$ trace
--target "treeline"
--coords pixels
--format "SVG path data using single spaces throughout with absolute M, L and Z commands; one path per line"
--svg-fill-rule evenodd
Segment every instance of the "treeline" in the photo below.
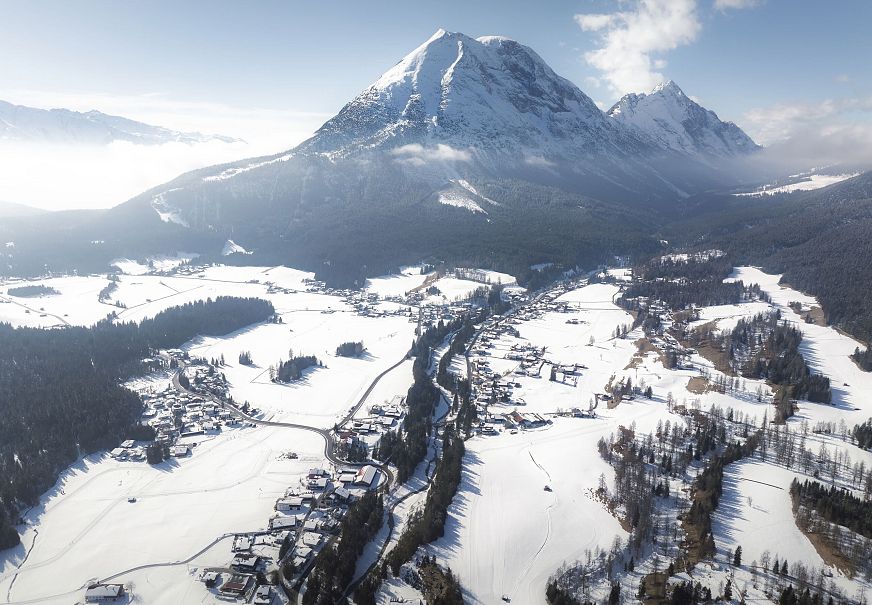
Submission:
M 818 374 L 813 374 L 799 351 L 799 345 L 802 339 L 802 332 L 792 326 L 780 323 L 770 332 L 766 345 L 766 360 L 765 368 L 758 358 L 759 366 L 755 365 L 754 370 L 761 369 L 770 382 L 784 386 L 788 396 L 794 398 L 830 404 L 832 396 L 829 378 Z
M 815 481 L 805 480 L 801 482 L 794 478 L 790 488 L 790 493 L 794 500 L 795 505 L 805 506 L 817 512 L 826 521 L 840 525 L 868 538 L 872 538 L 872 503 L 857 497 L 847 490 L 834 486 L 826 487 Z
M 760 444 L 763 437 L 762 432 L 758 432 L 751 435 L 742 443 L 736 442 L 730 443 L 722 454 L 714 455 L 698 475 L 694 484 L 693 501 L 687 515 L 687 523 L 693 528 L 696 535 L 696 556 L 698 560 L 715 555 L 715 546 L 712 530 L 712 516 L 718 505 L 723 492 L 724 469 L 727 465 L 752 455 Z
M 365 546 L 377 533 L 383 524 L 384 508 L 382 497 L 373 491 L 369 491 L 361 499 L 351 506 L 341 524 L 341 535 L 334 545 L 328 545 L 319 552 L 307 581 L 306 588 L 302 601 L 304 605 L 332 605 L 336 603 L 344 602 L 344 592 L 354 578 L 357 561 Z
M 118 279 L 117 275 L 113 274 L 109 274 L 107 278 L 110 282 L 98 293 L 98 301 L 103 303 L 107 303 L 111 296 L 118 288 Z
M 764 299 L 765 295 L 756 284 L 746 287 L 741 281 L 723 282 L 732 273 L 732 264 L 726 257 L 722 256 L 717 258 L 680 260 L 667 257 L 656 258 L 641 266 L 634 269 L 635 278 L 625 291 L 619 302 L 625 308 L 632 308 L 639 303 L 633 299 L 643 298 L 659 301 L 672 310 L 680 310 L 696 306 L 707 306 L 739 303 L 747 300 Z
M 411 560 L 418 548 L 443 536 L 449 507 L 460 485 L 465 447 L 461 434 L 465 425 L 467 429 L 475 413 L 467 388 L 454 421 L 446 424 L 443 435 L 442 450 L 423 509 L 410 519 L 396 546 L 388 554 L 384 564 L 371 572 L 355 593 L 355 602 L 363 604 L 373 604 L 375 595 L 388 567 L 396 577 L 402 565 Z M 422 372 L 438 399 L 438 391 L 424 369 L 429 363 L 431 354 L 429 346 L 420 343 L 439 343 L 454 329 L 459 329 L 452 344 L 440 360 L 440 366 L 457 351 L 463 351 L 463 344 L 455 344 L 457 338 L 464 344 L 471 336 L 472 322 L 467 318 L 460 318 L 446 326 L 440 322 L 428 336 L 426 332 L 413 349 L 426 351 L 426 358 L 417 357 L 413 372 Z M 452 582 L 431 602 L 449 605 L 463 602 L 459 584 Z M 456 407 L 459 398 L 456 390 L 453 394 Z M 449 569 L 447 577 L 452 580 Z
M 859 447 L 865 449 L 872 447 L 872 418 L 863 423 L 854 426 L 852 434 Z
M 691 335 L 692 341 L 699 342 L 707 340 L 723 349 L 726 354 L 730 368 L 747 378 L 764 379 L 776 386 L 775 404 L 777 412 L 776 421 L 781 422 L 794 415 L 793 400 L 800 399 L 830 404 L 832 396 L 829 378 L 812 372 L 798 348 L 804 335 L 798 328 L 781 321 L 781 311 L 757 314 L 749 319 L 741 318 L 733 329 L 719 335 L 712 333 L 695 333 Z
M 264 319 L 274 312 L 269 302 L 255 299 L 222 298 L 168 309 L 142 324 L 114 324 L 105 320 L 90 328 L 74 327 L 59 329 L 14 328 L 0 323 L 0 475 L 4 479 L 0 484 L 0 548 L 16 545 L 19 538 L 11 525 L 16 525 L 20 508 L 36 504 L 40 495 L 54 484 L 59 473 L 82 455 L 115 447 L 120 441 L 140 435 L 139 420 L 143 405 L 137 394 L 119 385 L 132 376 L 163 365 L 161 360 L 144 361 L 155 349 L 179 346 L 198 334 L 221 335 Z
M 392 461 L 397 468 L 397 482 L 404 483 L 414 472 L 416 467 L 426 456 L 429 438 L 432 431 L 432 418 L 439 400 L 439 393 L 426 371 L 429 360 L 429 353 L 426 358 L 417 357 L 413 365 L 413 383 L 406 396 L 408 411 L 401 427 L 395 431 L 388 431 L 380 438 L 373 455 L 378 461 Z
M 862 351 L 857 347 L 851 357 L 862 370 L 868 372 L 872 371 L 872 347 L 868 346 Z
M 272 304 L 264 299 L 220 296 L 215 299 L 209 299 L 189 303 L 174 307 L 158 314 L 153 318 L 143 320 L 138 327 L 138 332 L 145 337 L 151 348 L 173 348 L 197 336 L 220 336 L 269 319 L 275 312 Z
M 61 294 L 58 290 L 52 287 L 40 284 L 35 285 L 29 285 L 9 288 L 7 292 L 9 296 L 20 297 L 36 297 Z
M 321 362 L 313 355 L 304 355 L 302 356 L 293 356 L 287 361 L 279 361 L 276 366 L 275 371 L 275 380 L 279 382 L 288 383 L 301 379 L 305 370 L 314 366 L 320 366 Z
M 449 507 L 461 481 L 462 473 L 462 462 L 465 451 L 464 440 L 447 426 L 443 438 L 443 453 L 431 486 L 428 492 L 423 511 L 411 520 L 396 545 L 387 556 L 386 560 L 394 575 L 398 575 L 401 566 L 412 559 L 418 547 L 432 542 L 443 537 Z
M 374 459 L 382 461 L 392 461 L 397 468 L 397 481 L 402 484 L 413 474 L 416 467 L 426 456 L 429 438 L 432 431 L 432 418 L 439 400 L 439 392 L 428 374 L 433 347 L 441 343 L 449 333 L 459 328 L 464 319 L 460 318 L 446 324 L 442 321 L 424 331 L 413 344 L 410 353 L 416 357 L 413 366 L 413 384 L 407 393 L 406 402 L 408 410 L 402 426 L 398 430 L 385 432 L 374 449 Z
M 362 340 L 357 342 L 345 342 L 339 345 L 336 350 L 336 355 L 346 357 L 358 357 L 362 355 L 365 350 Z

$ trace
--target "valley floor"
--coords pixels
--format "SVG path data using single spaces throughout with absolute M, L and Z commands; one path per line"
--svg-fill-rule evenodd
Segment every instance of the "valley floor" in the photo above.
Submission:
M 315 430 L 282 426 L 238 426 L 185 439 L 193 455 L 155 465 L 114 459 L 104 452 L 85 457 L 68 469 L 35 508 L 27 511 L 21 546 L 0 557 L 0 603 L 62 603 L 81 601 L 85 586 L 97 580 L 124 583 L 139 603 L 210 603 L 219 599 L 197 579 L 204 570 L 227 568 L 233 533 L 264 532 L 278 500 L 291 487 L 303 485 L 308 469 L 328 465 L 322 432 L 351 414 L 360 423 L 371 417 L 369 406 L 401 398 L 411 384 L 411 360 L 404 359 L 426 309 L 469 295 L 483 284 L 456 278 L 431 279 L 413 270 L 372 280 L 369 293 L 380 296 L 372 302 L 311 289 L 310 275 L 284 268 L 209 267 L 186 275 L 141 274 L 129 264 L 107 296 L 99 294 L 110 282 L 102 276 L 55 278 L 33 282 L 55 287 L 60 293 L 32 300 L 8 295 L 9 283 L 0 287 L 0 320 L 25 325 L 91 324 L 114 311 L 120 321 L 136 321 L 183 302 L 221 295 L 256 296 L 272 301 L 282 322 L 259 324 L 223 337 L 198 338 L 182 347 L 191 357 L 222 358 L 229 394 L 239 406 L 248 401 L 260 420 L 302 425 Z M 621 282 L 577 286 L 534 301 L 480 333 L 468 359 L 456 355 L 450 370 L 459 374 L 487 372 L 488 379 L 508 384 L 509 398 L 489 404 L 483 425 L 467 443 L 461 486 L 451 505 L 444 538 L 422 549 L 460 578 L 468 603 L 544 603 L 547 580 L 560 567 L 627 538 L 626 522 L 595 495 L 599 487 L 613 488 L 615 472 L 597 452 L 597 442 L 625 426 L 644 436 L 666 422 L 685 423 L 680 410 L 731 409 L 758 424 L 772 412 L 767 384 L 749 379 L 726 393 L 699 387 L 700 376 L 713 380 L 720 374 L 700 355 L 691 355 L 691 365 L 666 370 L 655 341 L 649 348 L 639 327 L 620 336 L 621 326 L 632 326 L 633 317 L 615 304 Z M 826 570 L 836 584 L 853 597 L 869 587 L 868 582 L 829 565 L 794 521 L 788 486 L 802 472 L 757 455 L 731 465 L 725 471 L 724 494 L 713 521 L 716 559 L 698 567 L 692 579 L 708 582 L 714 592 L 731 574 L 750 598 L 766 598 L 751 566 L 772 555 Z M 850 428 L 872 416 L 872 374 L 862 372 L 848 357 L 859 343 L 829 327 L 806 324 L 788 304 L 816 305 L 814 299 L 779 285 L 777 276 L 740 266 L 731 277 L 760 285 L 773 301 L 702 308 L 699 323 L 715 322 L 718 329 L 730 329 L 738 320 L 775 307 L 803 330 L 802 352 L 812 369 L 832 379 L 833 405 L 802 402 L 788 425 L 797 435 L 805 430 L 812 447 L 842 453 L 872 469 L 872 454 L 855 446 L 839 431 L 824 433 L 811 430 L 822 421 Z M 322 363 L 296 384 L 277 384 L 269 379 L 270 366 L 294 354 L 316 355 Z M 652 398 L 638 396 L 610 405 L 607 390 L 625 380 L 652 388 Z M 378 595 L 380 604 L 394 598 L 419 599 L 422 594 L 398 578 L 388 578 Z M 643 574 L 660 564 L 647 554 L 621 587 L 628 600 Z M 398 534 L 410 512 L 423 503 L 423 492 L 405 498 L 395 512 Z M 341 342 L 363 340 L 367 353 L 359 359 L 338 357 L 334 351 Z M 441 282 L 441 294 L 423 294 L 413 306 L 402 299 L 421 285 Z M 424 464 L 408 485 L 393 492 L 393 499 L 426 485 Z M 171 384 L 169 373 L 139 382 L 138 388 L 159 391 Z M 729 564 L 736 546 L 743 546 L 744 566 L 733 569 Z M 502 419 L 517 412 L 525 424 L 510 428 Z M 252 363 L 244 366 L 237 357 L 250 350 Z M 376 559 L 377 552 L 370 547 L 361 565 Z

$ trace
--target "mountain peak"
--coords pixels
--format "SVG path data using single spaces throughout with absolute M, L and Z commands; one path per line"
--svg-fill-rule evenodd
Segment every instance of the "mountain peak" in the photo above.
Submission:
M 670 94 L 675 96 L 686 97 L 685 93 L 683 91 L 674 81 L 670 79 L 657 85 L 652 91 L 651 94 Z
M 674 81 L 669 80 L 656 86 L 651 93 L 633 93 L 625 95 L 607 112 L 608 116 L 660 147 L 684 153 L 721 157 L 739 156 L 755 151 L 760 148 L 734 123 L 721 121 L 716 113 L 701 106 L 685 94 Z
M 375 148 L 389 149 L 409 144 L 438 145 L 485 150 L 513 151 L 534 150 L 538 153 L 559 139 L 561 147 L 583 146 L 586 152 L 612 146 L 610 133 L 613 127 L 592 101 L 572 83 L 556 74 L 533 50 L 511 39 L 499 36 L 470 37 L 462 33 L 440 29 L 421 45 L 408 54 L 347 105 L 299 149 L 303 151 L 344 155 Z

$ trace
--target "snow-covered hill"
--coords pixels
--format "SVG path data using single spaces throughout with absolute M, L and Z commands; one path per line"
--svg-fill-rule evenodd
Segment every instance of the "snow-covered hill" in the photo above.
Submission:
M 620 99 L 608 112 L 610 118 L 661 148 L 688 154 L 719 157 L 732 157 L 744 155 L 759 150 L 757 144 L 734 123 L 721 121 L 714 112 L 704 108 L 690 98 L 671 80 L 658 86 L 649 94 L 629 94 Z
M 0 99 L 0 140 L 98 145 L 108 144 L 114 141 L 123 141 L 146 145 L 180 142 L 189 144 L 216 141 L 231 143 L 237 140 L 218 135 L 207 135 L 196 132 L 181 132 L 95 111 L 79 112 L 66 109 L 42 109 L 12 104 Z

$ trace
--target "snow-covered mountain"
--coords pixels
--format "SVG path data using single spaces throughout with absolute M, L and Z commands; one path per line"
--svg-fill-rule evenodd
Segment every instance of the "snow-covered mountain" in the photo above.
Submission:
M 79 112 L 66 109 L 41 109 L 13 104 L 0 100 L 0 140 L 98 145 L 108 144 L 114 141 L 123 141 L 146 145 L 180 142 L 189 144 L 216 141 L 231 143 L 238 139 L 217 135 L 207 135 L 196 132 L 181 132 L 95 111 Z
M 522 268 L 544 260 L 581 265 L 606 261 L 609 255 L 659 249 L 651 221 L 679 211 L 681 199 L 714 188 L 734 188 L 740 180 L 733 167 L 733 157 L 745 152 L 738 142 L 744 137 L 702 108 L 668 88 L 626 103 L 626 115 L 645 115 L 645 107 L 668 94 L 676 98 L 672 111 L 663 114 L 683 126 L 676 140 L 604 112 L 573 83 L 557 75 L 533 50 L 512 40 L 495 36 L 476 38 L 440 30 L 355 97 L 309 139 L 293 149 L 272 156 L 253 158 L 190 172 L 116 207 L 102 219 L 114 232 L 88 236 L 114 247 L 114 256 L 130 256 L 124 248 L 132 237 L 141 239 L 146 228 L 186 242 L 177 249 L 193 250 L 187 240 L 198 236 L 213 242 L 216 258 L 229 238 L 264 263 L 291 263 L 314 270 L 326 268 L 347 281 L 359 281 L 361 274 L 427 258 L 508 259 Z M 748 138 L 747 154 L 757 148 Z
M 732 122 L 722 122 L 713 111 L 704 108 L 691 99 L 671 80 L 658 86 L 649 94 L 628 94 L 621 98 L 607 113 L 610 118 L 661 148 L 687 154 L 720 157 L 736 157 L 757 151 L 759 148 L 753 140 Z
M 424 146 L 442 144 L 484 157 L 495 152 L 501 156 L 509 151 L 518 155 L 568 157 L 581 154 L 620 154 L 641 145 L 605 116 L 590 98 L 569 81 L 559 76 L 531 49 L 507 38 L 491 36 L 474 39 L 463 34 L 439 30 L 430 39 L 406 56 L 348 104 L 297 150 L 342 155 L 414 144 Z
M 538 163 L 544 160 L 638 158 L 661 152 L 730 157 L 751 153 L 759 148 L 737 125 L 720 121 L 716 114 L 691 101 L 673 81 L 660 86 L 650 94 L 626 95 L 606 115 L 574 84 L 558 75 L 531 49 L 508 38 L 493 36 L 476 38 L 440 30 L 359 94 L 297 151 L 317 151 L 335 156 L 407 145 L 447 145 L 454 149 L 467 150 L 476 157 L 515 155 Z

